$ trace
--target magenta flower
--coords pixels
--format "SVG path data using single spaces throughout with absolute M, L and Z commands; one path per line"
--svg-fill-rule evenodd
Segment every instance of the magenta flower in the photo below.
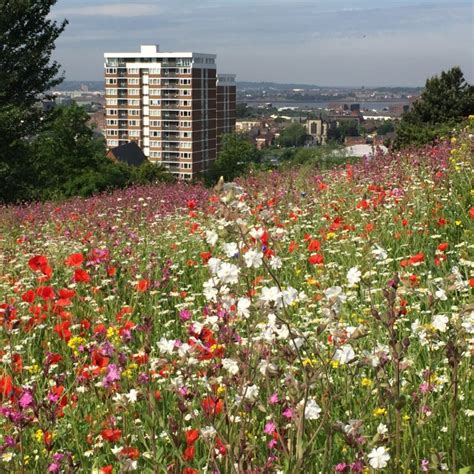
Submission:
M 273 393 L 269 398 L 269 403 L 272 405 L 278 403 L 279 401 L 277 393 Z
M 273 434 L 274 430 L 275 432 L 276 427 L 275 423 L 270 421 L 271 422 L 266 423 L 265 427 L 264 428 L 264 433 L 269 434 Z
M 25 391 L 22 395 L 19 400 L 19 404 L 22 409 L 24 409 L 28 407 L 32 404 L 33 400 L 33 398 L 30 392 L 29 391 Z
M 293 416 L 293 410 L 289 407 L 287 407 L 282 413 L 285 418 L 291 419 Z

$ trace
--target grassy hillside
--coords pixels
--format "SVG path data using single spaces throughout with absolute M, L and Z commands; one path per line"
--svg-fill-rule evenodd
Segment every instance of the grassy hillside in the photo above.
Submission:
M 249 176 L 238 183 L 244 191 L 209 192 L 199 186 L 165 185 L 130 189 L 88 199 L 1 209 L 0 340 L 0 472 L 130 472 L 208 473 L 454 472 L 473 463 L 471 441 L 473 408 L 472 386 L 469 381 L 474 312 L 472 137 L 466 129 L 451 143 L 381 156 L 319 174 L 307 167 L 284 172 L 274 171 Z

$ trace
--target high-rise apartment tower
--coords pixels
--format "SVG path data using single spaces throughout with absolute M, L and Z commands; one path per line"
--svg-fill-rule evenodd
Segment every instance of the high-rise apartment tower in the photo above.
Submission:
M 109 149 L 135 140 L 151 162 L 161 163 L 179 178 L 188 179 L 207 169 L 216 157 L 220 136 L 225 133 L 233 132 L 235 127 L 236 98 L 235 75 L 218 75 L 216 68 L 216 55 L 191 52 L 160 52 L 157 45 L 144 45 L 139 53 L 105 53 L 106 113 L 106 137 Z

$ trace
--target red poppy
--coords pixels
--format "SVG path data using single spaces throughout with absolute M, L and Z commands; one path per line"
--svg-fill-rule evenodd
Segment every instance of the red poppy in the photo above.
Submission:
M 445 242 L 446 243 L 440 243 L 437 248 L 438 248 L 438 250 L 443 252 L 447 250 L 449 245 L 449 244 Z
M 198 474 L 198 471 L 195 469 L 190 467 L 186 467 L 184 470 L 184 474 Z
M 80 253 L 74 253 L 67 257 L 65 261 L 66 265 L 71 266 L 78 266 L 82 264 L 84 260 L 84 256 Z
M 308 244 L 308 251 L 312 252 L 316 252 L 320 250 L 321 246 L 321 243 L 317 240 L 310 240 Z
M 120 429 L 105 429 L 101 431 L 101 435 L 104 440 L 111 442 L 117 442 L 121 437 L 122 433 Z
M 222 400 L 220 399 L 215 400 L 211 397 L 210 396 L 202 400 L 201 405 L 204 412 L 207 416 L 214 416 L 221 413 L 223 409 L 224 404 Z
M 471 207 L 469 211 L 470 218 L 473 218 L 474 220 L 474 207 Z
M 191 461 L 194 457 L 195 453 L 195 449 L 193 445 L 189 446 L 184 450 L 183 456 L 183 459 L 186 461 Z
M 120 455 L 123 456 L 127 457 L 134 460 L 138 459 L 140 454 L 138 449 L 133 447 L 125 447 L 120 451 Z
M 76 269 L 74 272 L 74 282 L 82 282 L 86 283 L 90 282 L 91 278 L 89 274 L 85 270 L 81 269 Z
M 474 278 L 470 278 L 469 283 L 469 284 L 473 289 L 474 287 Z
M 410 258 L 410 264 L 420 263 L 424 261 L 424 255 L 423 253 L 419 253 L 411 257 Z
M 6 375 L 7 376 L 0 376 L 0 399 L 8 397 L 13 390 L 13 386 L 12 379 L 10 376 Z
M 288 253 L 292 253 L 298 248 L 298 244 L 295 241 L 291 241 L 289 245 L 288 251 L 290 252 Z
M 31 258 L 28 263 L 29 267 L 34 271 L 41 271 L 47 267 L 48 266 L 48 262 L 47 257 L 40 255 Z
M 136 290 L 139 292 L 146 292 L 149 286 L 149 281 L 146 279 L 140 279 L 136 285 Z
M 55 294 L 53 288 L 49 287 L 38 287 L 36 291 L 36 294 L 42 298 L 46 300 L 53 299 L 55 298 Z
M 196 208 L 197 206 L 197 201 L 194 199 L 192 199 L 187 201 L 187 208 L 191 210 Z
M 203 264 L 207 264 L 207 263 L 211 257 L 212 256 L 211 252 L 201 252 L 200 254 Z
M 109 465 L 99 468 L 99 472 L 102 474 L 111 474 L 113 470 L 113 466 L 112 465 Z
M 313 254 L 308 258 L 308 262 L 313 265 L 317 264 L 317 265 L 325 263 L 324 262 L 324 258 L 322 255 L 318 254 Z
M 26 302 L 31 303 L 33 302 L 35 298 L 35 294 L 33 290 L 29 289 L 31 290 L 26 291 L 22 296 L 22 301 Z
M 69 299 L 75 296 L 76 294 L 75 290 L 71 289 L 60 289 L 59 292 L 59 297 L 62 299 Z
M 189 447 L 189 445 L 193 445 L 197 440 L 199 437 L 199 431 L 195 429 L 189 429 L 185 434 L 186 439 L 186 443 Z

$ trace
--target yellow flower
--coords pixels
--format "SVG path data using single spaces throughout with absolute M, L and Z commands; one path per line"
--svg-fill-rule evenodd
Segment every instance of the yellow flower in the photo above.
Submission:
M 405 415 L 402 417 L 403 421 L 409 421 L 411 417 L 409 415 Z
M 217 389 L 217 395 L 221 395 L 221 394 L 225 393 L 225 387 L 223 386 L 219 386 Z
M 462 221 L 460 220 L 456 220 L 455 223 L 456 226 L 460 226 L 462 225 Z
M 375 410 L 374 408 L 373 415 L 376 416 L 383 416 L 387 414 L 387 410 L 384 408 L 376 408 Z
M 331 364 L 334 369 L 337 369 L 339 366 L 339 362 L 335 360 L 331 361 Z
M 361 385 L 364 387 L 371 387 L 373 383 L 372 380 L 371 380 L 367 378 L 363 378 L 361 381 Z
M 30 372 L 32 374 L 38 373 L 40 370 L 40 369 L 39 365 L 35 364 L 34 365 L 27 367 L 28 372 Z
M 43 439 L 43 431 L 40 429 L 38 429 L 33 435 L 37 442 L 41 442 Z
M 330 240 L 336 237 L 336 234 L 333 232 L 329 232 L 326 236 L 326 240 Z

